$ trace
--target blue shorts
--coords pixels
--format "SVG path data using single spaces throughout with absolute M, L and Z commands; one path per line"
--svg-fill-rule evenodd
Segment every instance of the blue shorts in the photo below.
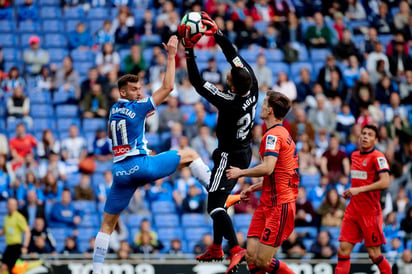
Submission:
M 113 183 L 105 205 L 104 212 L 111 214 L 117 214 L 123 211 L 129 204 L 131 198 L 134 194 L 137 188 L 151 182 L 169 175 L 175 172 L 180 162 L 180 156 L 176 150 L 164 152 L 154 156 L 131 156 L 121 161 L 114 164 L 112 169 L 113 179 Z

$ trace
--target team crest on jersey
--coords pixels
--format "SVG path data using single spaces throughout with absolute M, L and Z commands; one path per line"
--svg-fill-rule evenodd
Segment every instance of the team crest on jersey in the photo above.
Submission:
M 215 93 L 219 92 L 219 90 L 216 86 L 209 82 L 205 82 L 204 87 L 205 88 L 214 94 L 217 94 Z
M 367 166 L 367 161 L 365 159 L 363 162 L 363 166 Z
M 378 160 L 378 164 L 380 169 L 388 169 L 389 167 L 387 162 L 385 158 L 383 157 L 378 157 L 377 160 Z
M 235 66 L 238 67 L 244 67 L 242 62 L 239 57 L 235 57 L 232 61 Z
M 268 135 L 266 141 L 266 149 L 270 150 L 274 150 L 276 145 L 277 139 L 277 137 L 273 135 Z

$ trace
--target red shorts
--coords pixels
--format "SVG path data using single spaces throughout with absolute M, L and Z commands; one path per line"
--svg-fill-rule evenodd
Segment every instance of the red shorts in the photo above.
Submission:
M 348 242 L 353 244 L 365 241 L 365 247 L 375 246 L 379 246 L 387 243 L 386 242 L 382 229 L 383 223 L 383 219 L 382 215 L 368 216 L 358 216 L 346 214 L 345 213 L 341 227 L 341 234 L 339 240 L 340 241 Z
M 287 239 L 292 232 L 294 228 L 296 206 L 294 201 L 289 203 L 281 204 L 276 207 L 270 207 L 258 206 L 252 218 L 247 237 L 256 237 L 260 238 L 260 242 L 267 245 L 277 247 L 281 245 L 283 241 Z

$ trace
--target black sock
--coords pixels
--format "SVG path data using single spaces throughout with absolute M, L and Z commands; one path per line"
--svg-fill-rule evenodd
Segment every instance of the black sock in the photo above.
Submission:
M 224 236 L 228 241 L 229 247 L 232 248 L 237 245 L 238 245 L 238 242 L 236 236 L 231 219 L 227 213 L 223 208 L 219 208 L 214 212 L 212 212 L 211 216 L 213 220 L 214 236 L 214 243 L 220 245 L 218 244 L 222 244 L 222 240 Z

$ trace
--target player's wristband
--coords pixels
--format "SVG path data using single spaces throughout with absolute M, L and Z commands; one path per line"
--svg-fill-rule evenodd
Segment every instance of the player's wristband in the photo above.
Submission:
M 185 54 L 186 58 L 193 58 L 195 57 L 193 48 L 185 48 Z

